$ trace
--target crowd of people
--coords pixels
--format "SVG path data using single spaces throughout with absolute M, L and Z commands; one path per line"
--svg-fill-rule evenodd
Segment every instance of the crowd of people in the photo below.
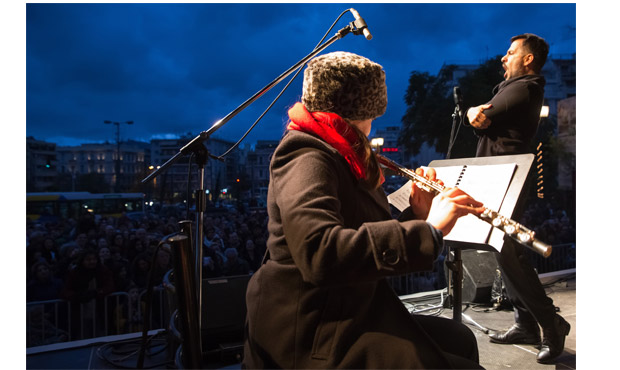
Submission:
M 171 249 L 162 247 L 165 237 L 180 230 L 179 221 L 185 218 L 185 213 L 180 207 L 177 212 L 163 216 L 153 213 L 145 213 L 141 218 L 131 219 L 124 215 L 117 218 L 85 213 L 77 219 L 58 219 L 52 222 L 41 222 L 27 220 L 26 234 L 27 302 L 39 302 L 62 299 L 79 308 L 71 310 L 71 314 L 76 315 L 80 312 L 102 312 L 103 298 L 115 292 L 124 292 L 134 300 L 148 289 L 150 273 L 155 288 L 162 287 L 165 274 L 172 269 Z M 204 214 L 203 278 L 251 274 L 259 268 L 265 250 L 267 217 L 263 211 L 226 211 Z M 81 323 L 88 322 L 88 318 L 80 317 Z M 127 325 L 132 324 L 130 318 L 124 318 Z
M 567 206 L 554 206 L 552 201 L 541 202 L 535 201 L 530 203 L 528 208 L 524 212 L 521 222 L 525 225 L 533 228 L 538 238 L 549 244 L 554 245 L 571 243 L 575 242 L 576 236 L 575 221 L 566 213 Z
M 164 218 L 150 212 L 135 221 L 125 216 L 119 218 L 103 217 L 86 212 L 78 219 L 60 219 L 56 222 L 41 223 L 27 219 L 27 301 L 42 301 L 60 298 L 70 300 L 87 301 L 94 297 L 119 291 L 128 292 L 133 288 L 146 289 L 151 263 L 156 285 L 160 285 L 165 273 L 173 267 L 169 249 L 156 247 L 164 237 L 179 230 L 178 222 L 184 213 L 180 209 L 178 214 Z M 259 268 L 265 250 L 266 234 L 266 216 L 264 212 L 219 212 L 215 214 L 206 214 L 204 219 L 203 274 L 205 278 L 224 276 L 250 274 Z M 158 257 L 152 258 L 156 250 Z
M 116 218 L 99 217 L 87 212 L 79 219 L 59 220 L 53 223 L 41 223 L 27 220 L 27 302 L 61 299 L 85 301 L 96 296 L 103 296 L 113 292 L 128 292 L 136 288 L 141 291 L 147 289 L 148 277 L 156 247 L 163 237 L 178 230 L 178 221 L 183 214 L 180 210 L 177 215 L 161 217 L 156 214 L 147 214 L 141 219 L 133 220 L 126 217 Z M 203 251 L 203 278 L 250 274 L 259 268 L 265 252 L 267 215 L 263 212 L 225 212 L 205 215 Z M 522 221 L 525 225 L 533 225 L 538 237 L 551 245 L 575 242 L 575 230 L 566 212 L 553 208 L 548 202 L 534 202 L 525 211 Z M 160 248 L 153 268 L 156 284 L 161 285 L 163 276 L 172 266 L 170 251 Z M 82 285 L 92 280 L 91 275 L 96 277 L 97 290 Z M 428 279 L 428 272 L 424 277 Z

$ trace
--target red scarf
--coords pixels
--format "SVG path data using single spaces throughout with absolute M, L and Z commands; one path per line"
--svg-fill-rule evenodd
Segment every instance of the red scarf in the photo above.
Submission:
M 308 112 L 303 104 L 298 102 L 288 111 L 290 122 L 287 127 L 288 130 L 296 130 L 316 135 L 336 149 L 347 161 L 351 170 L 357 179 L 366 179 L 366 168 L 359 154 L 353 150 L 352 145 L 360 139 L 347 122 L 338 115 L 334 113 L 322 112 Z

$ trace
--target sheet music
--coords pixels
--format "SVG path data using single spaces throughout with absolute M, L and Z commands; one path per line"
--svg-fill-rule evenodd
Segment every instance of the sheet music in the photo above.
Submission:
M 516 163 L 509 164 L 436 167 L 437 178 L 442 180 L 447 187 L 457 186 L 475 199 L 483 203 L 485 207 L 496 211 L 500 209 L 516 168 Z M 444 239 L 450 240 L 482 244 L 488 244 L 500 251 L 503 244 L 503 232 L 493 233 L 493 238 L 489 238 L 493 227 L 489 224 L 472 215 L 467 215 L 459 219 L 453 229 Z M 388 201 L 401 211 L 410 205 L 408 201 L 411 187 L 411 180 L 399 189 L 388 196 Z
M 500 209 L 516 167 L 516 163 L 508 164 L 486 165 L 468 165 L 464 174 L 458 183 L 458 187 L 480 202 L 486 207 L 496 211 Z M 474 243 L 489 244 L 500 252 L 503 245 L 503 233 L 494 233 L 500 237 L 494 237 L 492 241 L 488 239 L 493 227 L 486 222 L 473 215 L 467 215 L 459 219 L 451 232 L 446 236 L 446 240 L 462 241 Z M 441 178 L 442 168 L 436 168 L 438 178 Z
M 392 193 L 388 195 L 388 202 L 398 209 L 401 212 L 405 210 L 409 205 L 409 201 L 408 201 L 411 190 L 412 181 L 410 180 L 397 190 Z

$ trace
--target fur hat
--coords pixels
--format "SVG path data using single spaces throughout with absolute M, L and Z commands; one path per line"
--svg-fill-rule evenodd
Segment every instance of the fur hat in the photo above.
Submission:
M 304 75 L 302 101 L 308 112 L 324 112 L 335 113 L 348 120 L 363 120 L 377 118 L 385 113 L 387 105 L 387 90 L 385 82 L 385 73 L 380 65 L 358 55 L 347 52 L 333 52 L 315 58 L 308 62 Z

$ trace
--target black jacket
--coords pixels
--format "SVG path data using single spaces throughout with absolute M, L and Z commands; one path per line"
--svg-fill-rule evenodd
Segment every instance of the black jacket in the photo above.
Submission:
M 540 111 L 543 103 L 545 80 L 542 75 L 523 75 L 502 82 L 493 89 L 494 97 L 486 104 L 493 104 L 492 108 L 484 111 L 485 115 L 491 120 L 491 124 L 487 129 L 475 131 L 479 138 L 476 155 L 478 157 L 501 155 L 522 154 L 530 152 L 530 144 L 536 133 L 540 119 Z

